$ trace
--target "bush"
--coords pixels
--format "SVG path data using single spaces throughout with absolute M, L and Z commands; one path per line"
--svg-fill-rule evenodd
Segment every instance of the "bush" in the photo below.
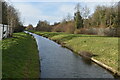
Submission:
M 98 28 L 91 28 L 89 29 L 88 29 L 86 33 L 89 34 L 93 35 L 97 35 L 98 30 L 96 29 Z
M 63 25 L 59 24 L 55 26 L 54 26 L 52 30 L 54 32 L 64 32 L 62 30 L 62 26 Z
M 78 34 L 86 34 L 93 35 L 106 36 L 120 36 L 120 28 L 117 28 L 110 27 L 106 28 L 83 28 L 75 30 L 75 32 L 73 33 Z
M 68 33 L 74 33 L 75 29 L 75 27 L 73 23 L 68 23 L 66 26 L 65 24 L 66 30 L 65 32 Z
M 74 32 L 74 34 L 81 34 L 80 31 L 80 29 L 76 29 Z
M 81 28 L 79 33 L 82 34 L 87 34 L 87 30 L 89 30 L 85 28 Z
M 90 29 L 86 28 L 83 28 L 75 30 L 75 33 L 78 34 L 87 34 L 96 35 L 97 33 L 97 29 L 95 28 L 88 28 Z
M 75 27 L 73 22 L 68 22 L 66 23 L 61 23 L 57 25 L 54 26 L 52 30 L 54 32 L 63 32 L 70 33 L 74 33 Z
M 105 34 L 105 28 L 98 28 L 98 30 L 97 35 L 104 36 Z
M 107 36 L 115 36 L 116 32 L 115 28 L 108 28 L 110 27 L 104 29 L 104 35 Z
M 116 35 L 114 36 L 120 37 L 120 27 L 117 27 L 116 30 Z

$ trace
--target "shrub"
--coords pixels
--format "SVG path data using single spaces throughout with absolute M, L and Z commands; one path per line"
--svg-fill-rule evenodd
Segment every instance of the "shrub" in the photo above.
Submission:
M 89 34 L 96 35 L 97 33 L 97 29 L 95 28 L 88 28 L 90 29 L 86 28 L 80 28 L 82 29 L 77 29 L 75 32 L 75 33 L 80 34 Z
M 64 32 L 63 29 L 63 24 L 59 24 L 55 26 L 54 26 L 52 30 L 54 32 Z
M 104 31 L 104 35 L 107 36 L 115 36 L 116 32 L 116 29 L 112 27 L 113 28 L 109 27 L 107 28 L 105 28 Z
M 64 32 L 69 33 L 74 33 L 75 29 L 75 27 L 73 23 L 69 23 L 66 25 L 65 26 L 66 31 Z
M 79 32 L 79 34 L 87 34 L 87 29 L 85 28 L 81 28 Z
M 120 27 L 117 27 L 116 30 L 116 35 L 114 36 L 120 37 Z
M 63 32 L 70 33 L 74 33 L 75 28 L 74 23 L 75 22 L 69 22 L 65 23 L 61 23 L 57 25 L 54 26 L 52 31 L 55 32 Z
M 74 32 L 74 34 L 81 34 L 80 31 L 80 29 L 76 29 Z
M 89 34 L 93 35 L 97 35 L 98 30 L 96 29 L 98 28 L 89 28 L 86 33 Z
M 98 30 L 97 35 L 104 36 L 105 34 L 104 35 L 105 29 L 103 28 L 98 28 Z

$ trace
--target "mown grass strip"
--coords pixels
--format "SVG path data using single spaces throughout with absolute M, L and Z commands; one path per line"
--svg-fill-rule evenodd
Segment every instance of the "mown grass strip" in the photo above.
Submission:
M 39 56 L 37 48 L 36 42 L 33 37 L 28 34 L 21 32 L 23 33 L 14 33 L 13 38 L 8 38 L 3 40 L 2 43 L 2 68 L 3 66 L 2 73 L 2 77 L 5 78 L 39 78 L 40 73 L 39 62 Z

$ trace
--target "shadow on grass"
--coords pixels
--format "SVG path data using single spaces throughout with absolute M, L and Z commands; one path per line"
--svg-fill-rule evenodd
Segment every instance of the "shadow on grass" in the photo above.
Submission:
M 39 76 L 38 72 L 39 74 L 39 60 L 38 56 L 37 52 L 38 54 L 36 43 L 32 38 L 30 35 L 23 33 L 15 33 L 13 38 L 10 38 L 3 40 L 3 45 L 4 47 L 2 48 L 3 52 L 2 58 L 3 66 L 2 64 L 3 70 L 2 68 L 3 75 L 2 73 L 3 78 L 18 78 L 16 77 L 20 78 L 31 77 L 29 78 L 34 77 L 38 78 L 37 77 Z

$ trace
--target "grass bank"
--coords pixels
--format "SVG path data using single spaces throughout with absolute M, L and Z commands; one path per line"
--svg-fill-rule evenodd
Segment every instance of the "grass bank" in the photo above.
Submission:
M 2 40 L 2 77 L 5 78 L 39 78 L 40 71 L 39 64 L 39 59 L 37 47 L 36 42 L 33 37 L 28 34 L 22 32 L 20 33 L 15 33 L 13 34 L 13 38 L 9 38 Z
M 92 53 L 96 55 L 98 55 L 93 57 L 93 58 L 111 67 L 116 70 L 118 70 L 118 38 L 116 37 L 103 37 L 94 35 L 90 35 L 74 34 L 59 33 L 53 32 L 37 32 L 31 31 L 39 35 L 41 35 L 49 38 L 67 47 L 71 49 L 75 52 L 78 53 L 80 51 L 87 51 Z

